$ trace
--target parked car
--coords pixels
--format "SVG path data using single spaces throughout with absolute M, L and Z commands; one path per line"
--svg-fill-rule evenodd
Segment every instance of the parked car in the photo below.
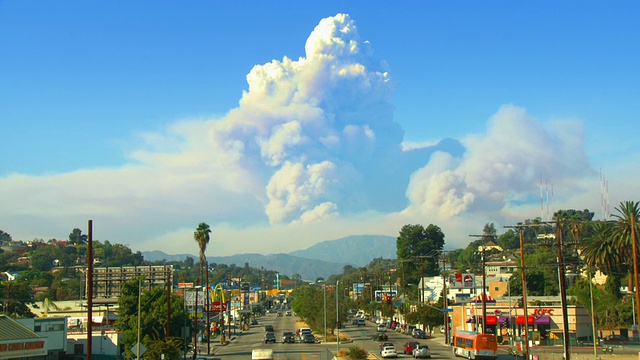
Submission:
M 380 332 L 386 332 L 387 330 L 387 328 L 385 324 L 379 324 L 377 327 L 377 331 Z
M 274 332 L 267 332 L 266 334 L 265 332 L 264 343 L 270 343 L 268 342 L 276 343 L 276 339 L 275 334 Z
M 284 332 L 282 338 L 283 343 L 295 343 L 295 337 L 293 332 Z
M 426 333 L 424 331 L 420 330 L 416 331 L 414 331 L 413 337 L 417 339 L 427 339 Z
M 606 336 L 603 341 L 604 344 L 619 344 L 624 343 L 629 341 L 631 340 L 627 337 L 617 334 L 611 334 L 613 335 Z
M 413 349 L 413 353 L 412 353 L 414 358 L 431 358 L 431 353 L 429 348 L 428 345 L 423 344 L 419 344 Z
M 377 332 L 373 337 L 372 339 L 375 341 L 387 341 L 388 339 L 388 335 L 384 332 Z
M 381 357 L 384 358 L 397 358 L 398 356 L 397 350 L 392 346 L 387 346 L 383 348 L 381 352 Z
M 420 343 L 415 341 L 410 341 L 406 343 L 405 343 L 402 348 L 405 354 L 411 354 L 413 353 L 413 349 L 417 347 Z

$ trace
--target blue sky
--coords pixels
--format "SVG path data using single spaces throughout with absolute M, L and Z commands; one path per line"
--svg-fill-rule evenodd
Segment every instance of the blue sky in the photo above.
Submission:
M 487 222 L 500 227 L 540 215 L 540 177 L 553 188 L 553 196 L 543 195 L 550 208 L 589 208 L 601 217 L 601 168 L 609 184 L 608 196 L 613 209 L 620 201 L 637 200 L 638 129 L 640 64 L 638 16 L 640 4 L 630 1 L 608 4 L 592 1 L 515 3 L 511 2 L 401 2 L 364 1 L 166 2 L 0 1 L 0 204 L 0 228 L 19 240 L 66 238 L 74 227 L 86 229 L 87 219 L 94 219 L 96 238 L 129 245 L 136 250 L 158 249 L 173 253 L 198 251 L 191 234 L 199 222 L 206 221 L 213 228 L 211 254 L 288 252 L 310 246 L 317 242 L 355 234 L 397 234 L 404 223 L 441 225 L 449 248 L 463 247 Z

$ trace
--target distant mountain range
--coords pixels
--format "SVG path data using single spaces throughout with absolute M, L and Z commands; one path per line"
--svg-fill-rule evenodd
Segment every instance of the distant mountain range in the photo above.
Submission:
M 234 264 L 241 267 L 246 263 L 255 268 L 263 267 L 267 269 L 277 271 L 288 276 L 299 274 L 304 280 L 314 280 L 318 277 L 327 278 L 334 274 L 342 273 L 344 266 L 348 264 L 357 268 L 368 264 L 375 258 L 383 258 L 387 259 L 396 258 L 396 239 L 390 236 L 378 235 L 357 235 L 334 240 L 323 241 L 305 250 L 299 250 L 286 254 L 274 254 L 264 255 L 251 253 L 217 257 L 206 257 L 211 263 Z M 146 260 L 153 261 L 159 260 L 176 261 L 183 261 L 188 257 L 192 257 L 197 261 L 198 255 L 186 254 L 170 255 L 160 251 L 143 251 L 142 254 Z

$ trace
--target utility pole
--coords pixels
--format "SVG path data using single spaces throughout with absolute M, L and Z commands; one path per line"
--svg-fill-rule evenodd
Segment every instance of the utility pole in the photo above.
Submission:
M 481 256 L 482 272 L 482 290 L 481 294 L 482 298 L 482 333 L 486 333 L 486 302 L 487 298 L 486 289 L 487 288 L 486 283 L 486 268 L 485 247 L 483 243 L 479 248 Z M 490 238 L 493 240 L 494 236 L 492 235 L 470 235 L 471 237 Z
M 522 293 L 522 302 L 524 314 L 524 347 L 523 354 L 525 359 L 529 359 L 529 350 L 528 321 L 527 291 L 525 271 L 524 248 L 524 228 L 526 225 L 519 223 L 515 226 L 504 226 L 504 228 L 516 228 L 519 234 L 520 250 L 520 263 L 521 271 Z
M 446 255 L 444 249 L 442 252 L 443 280 L 443 308 L 448 309 L 447 287 L 446 268 Z M 450 336 L 449 335 L 450 331 L 449 326 L 449 316 L 448 312 L 444 312 L 445 344 L 449 344 L 449 340 Z
M 88 220 L 88 233 L 87 256 L 87 309 L 88 313 L 87 332 L 87 360 L 92 360 L 92 339 L 93 325 L 92 312 L 93 300 L 92 302 L 93 294 L 93 247 L 92 243 L 93 241 L 93 237 L 92 220 Z
M 557 257 L 559 265 L 559 283 L 561 300 L 563 324 L 563 340 L 564 360 L 570 360 L 569 343 L 569 331 L 567 310 L 566 297 L 565 274 L 565 267 L 563 253 L 562 234 L 562 230 L 560 226 L 560 221 L 556 219 L 556 233 Z
M 207 354 L 210 354 L 210 326 L 211 328 L 210 319 L 210 311 L 211 305 L 209 285 L 209 266 L 208 259 L 205 263 L 205 269 L 206 273 L 205 277 L 206 287 L 206 300 L 204 301 L 206 309 L 203 313 L 206 317 L 206 322 L 205 320 L 206 327 L 206 331 L 205 329 L 206 334 L 207 344 Z
M 339 294 L 339 281 L 336 281 L 336 287 L 335 291 L 336 299 L 336 324 L 337 330 L 336 353 L 336 357 L 339 351 L 340 341 L 340 336 L 339 315 L 339 305 L 338 301 L 339 297 L 338 292 Z

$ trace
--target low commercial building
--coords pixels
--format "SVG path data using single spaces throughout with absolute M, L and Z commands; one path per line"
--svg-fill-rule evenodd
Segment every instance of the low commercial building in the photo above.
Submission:
M 24 325 L 6 315 L 0 315 L 0 359 L 16 359 L 43 360 L 48 359 L 48 354 L 47 347 L 48 339 L 36 333 Z

